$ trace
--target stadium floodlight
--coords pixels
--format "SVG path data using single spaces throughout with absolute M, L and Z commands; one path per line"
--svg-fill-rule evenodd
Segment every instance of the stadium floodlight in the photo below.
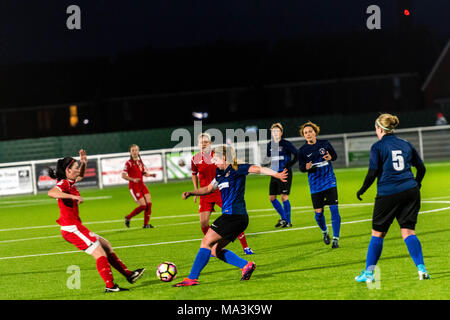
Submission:
M 192 112 L 192 115 L 194 119 L 202 120 L 203 119 L 207 119 L 209 115 L 207 112 Z

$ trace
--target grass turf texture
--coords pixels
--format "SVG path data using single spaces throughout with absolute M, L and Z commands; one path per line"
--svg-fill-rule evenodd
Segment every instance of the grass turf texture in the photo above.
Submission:
M 239 269 L 212 258 L 199 277 L 200 285 L 186 288 L 171 288 L 172 284 L 188 275 L 198 250 L 202 236 L 198 218 L 198 205 L 191 198 L 185 201 L 181 200 L 181 192 L 193 189 L 190 181 L 148 185 L 153 201 L 151 222 L 156 229 L 142 229 L 143 213 L 132 219 L 130 230 L 124 226 L 123 219 L 135 206 L 126 186 L 103 189 L 80 189 L 85 201 L 80 207 L 80 215 L 83 222 L 89 229 L 109 240 L 118 255 L 130 269 L 144 267 L 148 270 L 136 284 L 131 285 L 113 268 L 113 273 L 117 283 L 132 290 L 126 292 L 103 294 L 104 284 L 97 271 L 93 257 L 78 250 L 62 238 L 55 222 L 59 214 L 56 201 L 43 194 L 35 196 L 0 197 L 0 266 L 2 271 L 0 299 L 103 299 L 107 300 L 152 299 L 182 300 L 201 299 L 390 299 L 449 299 L 450 253 L 450 163 L 436 163 L 427 165 L 427 171 L 421 191 L 423 200 L 416 230 L 423 247 L 424 259 L 432 278 L 428 281 L 419 281 L 416 268 L 400 235 L 398 224 L 394 222 L 384 242 L 384 248 L 379 264 L 381 279 L 379 289 L 369 289 L 366 284 L 356 283 L 353 278 L 364 268 L 367 249 L 370 238 L 373 202 L 376 191 L 375 183 L 364 195 L 362 203 L 355 197 L 368 169 L 335 169 L 342 221 L 340 249 L 333 249 L 323 243 L 321 233 L 314 220 L 306 174 L 295 173 L 290 197 L 293 229 L 274 229 L 279 217 L 268 200 L 269 177 L 251 175 L 247 178 L 246 201 L 251 223 L 246 231 L 248 243 L 256 254 L 245 257 L 238 239 L 227 247 L 246 259 L 255 261 L 257 266 L 250 281 L 241 282 Z M 178 267 L 178 278 L 169 284 L 156 279 L 156 267 L 163 261 L 173 261 Z M 67 282 L 71 274 L 67 272 L 69 266 L 78 266 L 81 271 L 81 289 L 68 289 Z M 330 213 L 326 207 L 325 216 L 332 236 Z M 217 217 L 217 213 L 212 215 L 211 222 Z

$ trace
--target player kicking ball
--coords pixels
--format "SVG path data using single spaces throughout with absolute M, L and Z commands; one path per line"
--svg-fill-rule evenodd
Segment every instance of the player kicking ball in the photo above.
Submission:
M 87 164 L 86 151 L 80 150 L 79 152 L 81 167 L 74 158 L 68 157 L 58 160 L 56 170 L 49 168 L 49 176 L 57 181 L 57 185 L 48 191 L 48 195 L 53 198 L 58 200 L 58 205 L 60 209 L 60 216 L 57 222 L 61 227 L 61 232 L 64 239 L 78 248 L 91 255 L 96 261 L 97 270 L 104 281 L 106 286 L 105 293 L 124 291 L 129 290 L 118 286 L 114 281 L 110 266 L 111 265 L 125 277 L 129 283 L 134 284 L 143 274 L 146 268 L 142 268 L 130 271 L 117 256 L 107 240 L 95 234 L 89 230 L 83 225 L 79 216 L 79 206 L 83 201 L 75 184 L 83 179 L 84 174 Z
M 174 287 L 180 287 L 198 285 L 198 279 L 200 274 L 204 267 L 208 264 L 211 254 L 216 257 L 225 262 L 241 269 L 241 281 L 249 280 L 256 266 L 254 262 L 250 262 L 241 258 L 231 251 L 224 248 L 231 242 L 232 242 L 247 228 L 249 221 L 244 198 L 246 176 L 250 173 L 255 173 L 267 175 L 274 177 L 283 181 L 287 181 L 287 169 L 281 172 L 277 172 L 270 169 L 248 164 L 238 164 L 234 149 L 230 146 L 222 146 L 214 149 L 213 161 L 217 167 L 216 176 L 208 186 L 202 187 L 194 191 L 184 192 L 181 197 L 185 200 L 191 196 L 200 196 L 209 194 L 218 189 L 220 190 L 223 204 L 222 207 L 222 215 L 214 221 L 202 240 L 201 245 L 196 257 L 189 276 L 181 282 L 174 285 Z
M 198 189 L 198 184 L 200 181 L 200 188 L 209 185 L 216 175 L 216 165 L 211 161 L 214 153 L 211 149 L 211 138 L 209 134 L 205 133 L 201 133 L 198 137 L 198 143 L 201 150 L 192 157 L 191 163 L 192 179 L 195 191 Z M 217 189 L 210 194 L 201 196 L 200 197 L 199 211 L 201 230 L 205 236 L 210 227 L 209 224 L 211 214 L 214 210 L 215 205 L 222 207 L 222 200 L 220 191 Z M 249 255 L 254 253 L 247 243 L 246 237 L 244 233 L 241 233 L 238 237 L 245 254 Z M 197 199 L 197 196 L 194 196 L 194 203 Z

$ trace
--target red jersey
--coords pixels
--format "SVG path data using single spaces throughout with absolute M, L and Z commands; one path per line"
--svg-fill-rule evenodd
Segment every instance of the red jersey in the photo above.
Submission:
M 129 181 L 129 188 L 131 189 L 138 185 L 140 185 L 144 184 L 143 179 L 143 175 L 146 169 L 144 164 L 143 163 L 140 159 L 135 161 L 131 159 L 126 162 L 124 167 L 123 172 L 127 173 L 128 177 L 133 178 L 139 178 L 141 182 L 134 183 L 136 182 Z
M 62 226 L 77 225 L 81 224 L 81 220 L 79 216 L 78 202 L 71 199 L 58 199 L 58 205 L 60 209 L 60 217 L 56 222 Z M 65 179 L 57 181 L 56 187 L 61 191 L 65 193 L 73 195 L 80 196 L 79 192 L 75 186 L 75 181 L 73 181 L 68 179 Z
M 216 164 L 212 163 L 213 151 L 208 154 L 201 152 L 195 154 L 192 158 L 191 163 L 191 167 L 192 175 L 198 175 L 200 184 L 200 187 L 204 187 L 209 185 L 216 175 Z M 202 197 L 222 197 L 218 188 L 212 193 Z

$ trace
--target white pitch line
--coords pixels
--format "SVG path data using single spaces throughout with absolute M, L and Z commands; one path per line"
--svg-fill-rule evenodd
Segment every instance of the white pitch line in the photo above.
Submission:
M 25 207 L 41 205 L 48 205 L 53 204 L 58 200 L 54 199 L 36 199 L 34 200 L 22 200 L 4 201 L 0 201 L 0 209 L 7 209 L 12 208 Z M 84 201 L 97 200 L 101 200 L 110 199 L 113 197 L 111 196 L 99 196 L 97 197 L 84 197 L 83 199 Z
M 0 244 L 7 243 L 27 241 L 39 240 L 55 238 L 61 238 L 61 235 L 53 235 L 51 236 L 47 236 L 28 238 L 15 239 L 5 240 L 0 241 Z M 95 231 L 95 233 L 101 234 L 113 232 L 122 231 L 126 232 L 128 230 L 133 230 L 142 228 L 140 227 L 130 227 L 132 228 L 109 229 L 107 230 Z M 158 225 L 158 228 L 163 227 L 168 227 L 184 225 L 193 224 L 199 224 L 199 220 L 194 220 L 196 221 L 192 221 L 170 224 L 168 224 Z M 252 216 L 252 219 L 273 216 L 273 214 L 266 214 L 264 215 L 260 215 Z M 307 211 L 295 211 L 295 213 L 302 213 L 309 212 L 309 210 Z M 145 220 L 142 218 L 138 218 L 140 219 L 135 219 L 138 220 Z M 220 213 L 214 213 L 218 215 Z
M 141 247 L 172 244 L 192 242 L 195 241 L 201 241 L 203 238 L 199 238 L 195 239 L 191 239 L 172 241 L 155 243 L 147 244 L 142 244 L 126 246 L 113 247 L 113 249 L 121 249 Z M 76 251 L 68 251 L 64 252 L 48 253 L 28 255 L 16 256 L 4 257 L 0 257 L 0 260 L 7 260 L 23 258 L 36 257 L 67 254 L 74 253 L 78 253 L 83 252 L 78 250 Z M 247 236 L 252 235 L 267 234 L 281 232 L 285 232 L 303 230 L 315 228 L 319 228 L 316 224 L 315 226 L 308 226 L 304 227 L 275 230 L 259 232 L 249 233 L 246 234 Z M 359 223 L 372 221 L 372 219 L 365 219 L 361 220 L 358 220 L 346 222 L 342 222 L 341 225 Z M 424 211 L 418 213 L 420 214 L 436 212 L 448 210 L 450 209 L 450 207 L 442 208 Z
M 439 197 L 425 198 L 421 199 L 423 200 L 436 200 L 445 199 L 449 199 L 450 197 L 450 196 L 443 196 Z
M 12 231 L 25 230 L 37 229 L 48 228 L 60 228 L 60 226 L 56 224 L 51 225 L 33 226 L 22 227 L 16 228 L 10 228 L 0 229 L 0 232 Z M 199 213 L 191 213 L 193 214 L 176 215 L 168 216 L 152 217 L 153 220 L 158 219 L 167 219 L 189 217 L 197 217 Z M 125 221 L 122 219 L 118 220 L 109 220 L 99 221 L 83 222 L 83 225 L 103 224 L 112 223 L 122 223 Z M 346 207 L 371 206 L 373 206 L 373 203 L 361 203 L 357 204 L 339 204 L 339 207 L 345 208 Z M 250 213 L 253 212 L 258 212 L 271 211 L 275 212 L 275 209 L 271 208 L 267 208 L 263 209 L 250 209 L 246 211 Z M 297 207 L 291 207 L 291 210 L 306 209 L 311 209 L 312 211 L 312 206 L 299 206 Z M 218 214 L 217 212 L 212 214 Z

